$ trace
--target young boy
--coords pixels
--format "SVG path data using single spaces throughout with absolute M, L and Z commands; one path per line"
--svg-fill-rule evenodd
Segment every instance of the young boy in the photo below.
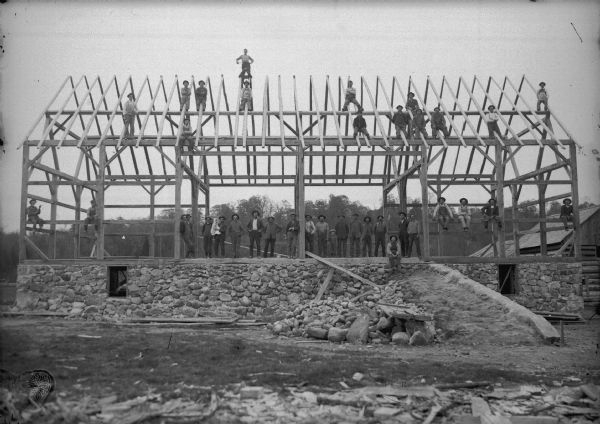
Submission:
M 368 140 L 370 139 L 369 132 L 368 134 L 366 122 L 363 117 L 361 112 L 360 109 L 357 113 L 357 115 L 353 121 L 353 125 L 354 131 L 353 138 L 357 140 L 358 140 L 358 136 L 359 134 L 363 134 L 366 138 Z
M 548 100 L 549 96 L 545 88 L 546 85 L 545 82 L 540 82 L 539 85 L 540 89 L 538 89 L 537 94 L 537 111 L 541 111 L 541 105 L 544 104 L 545 110 L 546 111 L 548 111 Z
M 350 103 L 354 104 L 357 108 L 360 113 L 363 109 L 359 102 L 356 99 L 356 90 L 353 86 L 353 82 L 352 81 L 348 81 L 348 85 L 346 90 L 345 91 L 345 101 L 343 106 L 342 111 L 346 111 L 348 110 L 348 106 Z
M 568 223 L 569 221 L 573 223 L 573 209 L 572 202 L 570 198 L 568 198 L 563 200 L 563 205 L 561 206 L 560 217 L 564 225 L 565 230 L 569 230 L 570 229 Z
M 189 87 L 189 83 L 186 79 L 183 82 L 183 88 L 181 89 L 180 110 L 180 111 L 185 109 L 185 111 L 189 110 L 191 93 L 191 88 Z
M 468 206 L 468 200 L 465 198 L 461 198 L 459 201 L 460 205 L 459 207 L 457 216 L 462 226 L 464 231 L 468 231 L 470 227 L 471 219 L 471 214 L 470 210 Z
M 494 134 L 496 134 L 502 139 L 503 137 L 500 131 L 498 124 L 499 116 L 494 105 L 490 105 L 488 108 L 488 112 L 486 112 L 485 117 L 490 139 L 494 139 Z
M 252 218 L 247 225 L 247 229 L 249 233 L 250 253 L 250 257 L 253 258 L 253 251 L 255 245 L 257 257 L 260 257 L 260 244 L 262 233 L 264 228 L 263 223 L 260 217 L 258 210 L 254 210 L 252 213 Z
M 244 88 L 242 90 L 239 111 L 244 111 L 244 110 L 247 104 L 248 107 L 248 111 L 252 111 L 252 91 L 250 87 L 249 86 L 249 82 L 245 80 L 244 84 Z
M 296 214 L 291 213 L 289 220 L 286 225 L 286 235 L 288 247 L 288 255 L 291 259 L 296 257 L 297 241 L 299 229 L 299 223 L 296 218 Z
M 207 90 L 205 84 L 203 80 L 201 80 L 200 82 L 199 80 L 199 85 L 196 89 L 195 91 L 195 95 L 196 105 L 197 111 L 199 111 L 201 105 L 203 112 L 206 108 Z
M 452 209 L 446 204 L 446 200 L 444 197 L 440 197 L 436 206 L 433 213 L 435 219 L 437 219 L 441 223 L 443 230 L 448 230 L 448 224 L 453 217 Z
M 27 222 L 33 224 L 33 231 L 36 232 L 36 225 L 39 225 L 39 229 L 41 230 L 45 222 L 44 220 L 39 217 L 39 215 L 41 212 L 41 206 L 37 207 L 35 206 L 36 200 L 32 199 L 29 201 L 30 205 L 27 209 L 26 214 L 27 212 Z
M 439 107 L 435 107 L 433 112 L 431 116 L 432 137 L 436 137 L 438 130 L 441 131 L 444 137 L 449 137 L 450 133 L 446 125 L 444 114 L 441 112 Z
M 305 250 L 308 251 L 313 252 L 313 247 L 314 235 L 316 231 L 316 227 L 311 215 L 307 214 L 305 217 Z
M 501 220 L 499 216 L 499 209 L 494 198 L 491 198 L 486 206 L 484 206 L 481 210 L 483 216 L 484 228 L 488 230 L 488 221 L 496 221 L 498 224 L 498 228 L 502 228 L 502 224 Z
M 214 239 L 214 251 L 215 257 L 219 257 L 219 249 L 223 258 L 225 257 L 225 246 L 226 228 L 225 217 L 221 216 L 216 220 L 214 222 L 211 230 L 211 234 Z
M 399 254 L 399 247 L 398 240 L 396 235 L 391 235 L 389 241 L 387 245 L 387 253 L 391 269 L 397 271 L 399 268 L 401 258 Z

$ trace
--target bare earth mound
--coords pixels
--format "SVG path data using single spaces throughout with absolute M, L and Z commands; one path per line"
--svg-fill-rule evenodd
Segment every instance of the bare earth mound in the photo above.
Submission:
M 468 290 L 464 287 L 446 280 L 444 276 L 432 271 L 416 271 L 412 274 L 401 276 L 392 275 L 386 292 L 393 287 L 396 292 L 401 291 L 404 300 L 421 306 L 428 311 L 434 314 L 436 328 L 442 329 L 445 342 L 477 345 L 481 344 L 498 345 L 533 345 L 542 343 L 541 337 L 537 334 L 535 329 L 520 321 L 513 315 L 508 313 L 506 307 L 484 295 Z

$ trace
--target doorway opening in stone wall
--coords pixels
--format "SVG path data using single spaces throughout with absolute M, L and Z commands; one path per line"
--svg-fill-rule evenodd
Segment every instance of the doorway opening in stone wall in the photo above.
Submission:
M 500 293 L 506 295 L 513 295 L 517 293 L 516 280 L 516 264 L 498 264 L 498 285 Z
M 108 266 L 108 291 L 109 297 L 126 297 L 127 293 L 126 285 L 127 283 L 127 266 Z

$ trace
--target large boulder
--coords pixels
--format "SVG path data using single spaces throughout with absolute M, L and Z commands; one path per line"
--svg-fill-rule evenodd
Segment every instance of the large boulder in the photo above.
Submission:
M 422 333 L 425 338 L 427 339 L 427 343 L 431 342 L 435 335 L 435 327 L 433 321 L 427 321 L 407 320 L 405 325 L 406 327 L 406 332 L 411 336 L 418 331 Z
M 327 339 L 328 335 L 328 330 L 323 328 L 317 327 L 309 327 L 305 330 L 310 337 L 318 339 Z
M 369 315 L 363 315 L 356 318 L 352 324 L 350 328 L 346 337 L 348 342 L 357 344 L 360 343 L 364 344 L 368 342 L 369 328 Z
M 417 331 L 410 337 L 409 344 L 412 346 L 420 346 L 427 345 L 429 341 L 428 340 L 426 336 L 421 331 Z
M 410 340 L 410 336 L 405 332 L 398 332 L 392 335 L 392 343 L 396 345 L 408 345 Z

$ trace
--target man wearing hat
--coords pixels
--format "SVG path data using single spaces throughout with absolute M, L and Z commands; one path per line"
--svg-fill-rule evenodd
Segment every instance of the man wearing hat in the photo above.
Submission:
M 189 82 L 185 79 L 183 82 L 183 87 L 181 90 L 180 97 L 180 111 L 185 110 L 185 111 L 189 110 L 191 93 L 191 89 L 189 86 Z
M 410 254 L 408 249 L 409 243 L 408 227 L 409 223 L 407 216 L 404 211 L 399 212 L 399 216 L 398 229 L 399 227 L 398 236 L 398 240 L 400 245 L 401 251 L 401 256 L 406 257 Z
M 420 240 L 419 235 L 421 226 L 420 221 L 416 219 L 415 213 L 412 210 L 409 214 L 409 220 L 407 229 L 408 235 L 408 248 L 407 257 L 410 257 L 412 254 L 412 248 L 414 244 L 416 247 L 417 255 L 420 259 L 421 257 Z
M 215 257 L 219 257 L 219 249 L 221 253 L 221 257 L 225 258 L 225 242 L 226 232 L 227 226 L 225 220 L 226 220 L 225 216 L 219 216 L 218 220 L 214 221 L 211 231 L 214 241 L 214 253 Z
M 458 210 L 457 216 L 462 226 L 464 231 L 468 231 L 470 227 L 471 221 L 471 212 L 468 206 L 468 199 L 463 197 L 459 201 L 460 204 Z
M 405 107 L 406 107 L 407 112 L 409 111 L 414 112 L 419 106 L 417 100 L 414 98 L 415 96 L 413 92 L 409 92 L 407 95 L 407 99 Z
M 241 94 L 241 99 L 240 104 L 239 111 L 244 111 L 246 106 L 248 106 L 248 110 L 252 112 L 252 91 L 247 80 L 243 84 L 243 86 Z
M 274 257 L 274 250 L 276 238 L 277 233 L 282 230 L 275 222 L 273 215 L 267 218 L 267 223 L 264 228 L 265 241 L 264 246 L 263 253 L 263 257 L 266 258 L 268 252 L 270 257 Z
M 380 215 L 377 217 L 377 221 L 374 228 L 374 240 L 375 238 L 374 256 L 377 257 L 378 255 L 379 247 L 381 246 L 382 253 L 382 257 L 386 257 L 386 243 L 385 239 L 387 231 L 387 227 L 384 221 L 384 215 Z
M 348 83 L 347 87 L 345 91 L 345 100 L 344 104 L 342 108 L 342 111 L 347 111 L 350 103 L 354 104 L 357 108 L 359 112 L 363 110 L 362 106 L 361 105 L 356 99 L 356 90 L 353 86 L 353 82 L 349 80 Z
M 484 206 L 481 210 L 483 216 L 484 228 L 488 230 L 488 221 L 494 221 L 498 223 L 498 228 L 502 228 L 502 224 L 501 220 L 499 216 L 499 209 L 494 198 L 491 198 L 488 202 L 488 204 Z
M 347 223 L 344 215 L 339 215 L 335 227 L 335 233 L 337 241 L 337 247 L 336 251 L 338 257 L 346 257 L 347 253 L 347 243 L 349 232 L 349 227 Z
M 366 122 L 362 115 L 362 111 L 360 109 L 353 121 L 353 130 L 354 128 L 353 138 L 357 140 L 359 134 L 363 134 L 366 138 L 368 141 L 370 138 L 370 136 L 367 130 L 367 127 Z
M 213 250 L 212 243 L 213 237 L 211 233 L 212 228 L 213 224 L 213 219 L 209 216 L 207 216 L 201 230 L 203 238 L 203 246 L 205 257 L 212 258 L 213 254 Z
M 545 111 L 548 111 L 548 100 L 549 96 L 545 88 L 546 84 L 545 82 L 540 82 L 539 84 L 539 88 L 537 92 L 537 111 L 541 111 L 541 106 L 543 103 L 545 107 Z
M 192 136 L 192 128 L 191 126 L 189 117 L 186 117 L 183 122 L 182 131 L 182 144 L 186 142 L 187 140 L 189 152 L 190 151 L 192 151 L 194 147 L 194 140 Z
M 368 257 L 372 257 L 372 249 L 371 251 L 372 246 L 373 230 L 373 225 L 369 216 L 366 216 L 363 221 L 364 221 L 362 228 L 361 238 L 362 242 L 362 256 Z
M 318 255 L 322 257 L 327 257 L 327 242 L 329 230 L 329 226 L 325 219 L 327 218 L 322 214 L 318 216 L 318 222 L 315 224 L 317 241 Z
M 313 247 L 314 235 L 316 231 L 316 227 L 311 215 L 307 214 L 305 217 L 305 247 L 306 251 L 314 252 Z
M 230 235 L 233 251 L 233 258 L 240 258 L 240 245 L 242 234 L 244 230 L 242 225 L 239 221 L 239 215 L 235 212 L 231 217 L 231 221 L 228 227 L 228 231 Z
M 195 247 L 193 231 L 193 227 L 190 214 L 183 214 L 180 219 L 180 223 L 179 230 L 183 240 L 186 249 L 185 258 L 192 257 L 192 259 L 195 255 Z
M 442 132 L 444 137 L 449 137 L 450 133 L 446 125 L 444 114 L 441 112 L 439 107 L 435 107 L 431 117 L 432 138 L 438 135 L 438 130 Z
M 397 110 L 392 117 L 392 122 L 394 123 L 396 132 L 396 136 L 398 139 L 401 138 L 401 133 L 404 133 L 405 137 L 409 136 L 407 135 L 407 127 L 410 122 L 410 115 L 406 112 L 403 111 L 403 107 L 399 104 L 396 108 Z M 384 254 L 385 256 L 385 251 Z
M 248 50 L 244 48 L 243 53 L 243 54 L 239 56 L 236 60 L 236 64 L 239 64 L 241 60 L 242 70 L 240 74 L 239 73 L 239 78 L 251 78 L 251 64 L 255 61 L 247 54 Z
M 392 270 L 398 271 L 401 259 L 399 246 L 398 239 L 396 235 L 391 235 L 387 244 L 386 252 L 389 259 L 390 266 Z
M 494 134 L 496 134 L 502 139 L 503 137 L 498 125 L 499 115 L 494 105 L 488 106 L 488 110 L 485 115 L 486 124 L 488 128 L 489 138 L 492 139 L 494 138 Z
M 27 222 L 33 224 L 33 231 L 36 231 L 36 225 L 39 225 L 39 229 L 42 229 L 43 225 L 44 225 L 45 221 L 38 216 L 41 212 L 41 206 L 37 207 L 35 206 L 36 200 L 32 198 L 29 202 L 30 206 L 27 208 L 26 212 L 27 218 Z
M 413 113 L 413 118 L 409 126 L 409 132 L 413 138 L 419 134 L 422 134 L 427 139 L 428 135 L 426 128 L 426 123 L 425 116 L 422 110 L 417 107 Z
M 84 221 L 84 231 L 87 232 L 88 228 L 88 224 L 94 223 L 94 228 L 97 232 L 98 228 L 98 224 L 96 218 L 96 202 L 93 198 L 90 202 L 90 206 L 87 210 L 87 215 Z
M 446 204 L 446 200 L 444 197 L 440 197 L 436 206 L 433 213 L 433 217 L 438 220 L 444 230 L 448 230 L 448 224 L 453 217 L 453 213 L 451 208 Z
M 138 112 L 136 103 L 134 100 L 134 94 L 129 92 L 128 99 L 124 105 L 123 117 L 125 129 L 124 137 L 134 137 L 134 124 L 135 118 Z
M 355 214 L 353 214 L 351 223 L 349 225 L 350 252 L 350 257 L 356 257 L 360 256 L 360 243 L 362 231 L 362 223 L 358 220 L 359 216 L 356 212 Z
M 253 255 L 254 246 L 256 246 L 257 257 L 260 257 L 260 245 L 261 237 L 263 229 L 263 223 L 260 218 L 259 213 L 256 209 L 252 213 L 252 217 L 247 225 L 247 229 L 249 233 L 250 252 L 250 256 L 252 259 Z
M 295 258 L 297 249 L 297 241 L 299 229 L 299 222 L 296 218 L 296 214 L 292 213 L 286 225 L 286 234 L 288 249 L 288 256 L 291 258 Z
M 569 230 L 570 229 L 568 223 L 569 221 L 573 223 L 573 209 L 572 202 L 570 198 L 567 198 L 563 200 L 563 204 L 561 207 L 560 214 L 560 218 L 562 221 L 564 225 L 565 230 Z
M 203 112 L 206 108 L 206 101 L 208 92 L 205 86 L 205 82 L 202 80 L 199 81 L 199 85 L 195 90 L 195 95 L 196 105 L 197 111 L 199 111 L 201 105 Z
M 328 254 L 331 258 L 336 256 L 337 242 L 337 238 L 336 231 L 334 228 L 330 228 L 327 240 L 327 250 Z

